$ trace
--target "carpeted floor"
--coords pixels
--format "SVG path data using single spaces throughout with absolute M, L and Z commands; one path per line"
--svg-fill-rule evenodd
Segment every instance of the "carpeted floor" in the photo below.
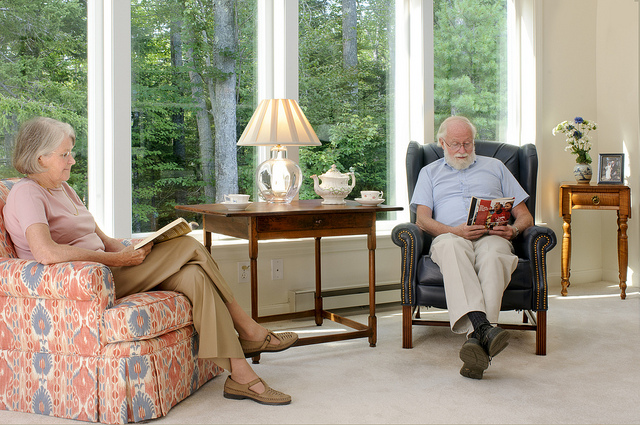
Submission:
M 447 327 L 414 327 L 414 349 L 401 349 L 401 317 L 399 305 L 379 307 L 377 316 L 379 327 L 377 347 L 373 348 L 363 339 L 292 348 L 284 352 L 264 355 L 255 369 L 270 385 L 293 396 L 292 405 L 275 407 L 263 406 L 250 401 L 227 400 L 221 396 L 225 375 L 216 378 L 170 411 L 166 417 L 148 422 L 155 424 L 235 423 L 240 424 L 327 424 L 424 423 L 575 424 L 640 424 L 640 295 L 636 286 L 628 288 L 626 300 L 620 300 L 618 285 L 602 282 L 575 284 L 570 287 L 568 297 L 550 296 L 547 356 L 534 355 L 535 337 L 533 332 L 513 331 L 510 346 L 495 358 L 481 381 L 463 378 L 458 374 L 461 364 L 457 354 L 465 336 L 452 334 Z M 50 424 L 79 422 L 0 410 L 0 423 Z M 308 321 L 274 323 L 273 329 L 295 329 L 302 335 L 341 329 L 330 323 L 318 328 Z M 366 322 L 366 311 L 355 309 L 348 316 Z M 501 320 L 517 321 L 521 316 L 514 313 L 502 313 Z M 553 288 L 553 294 L 559 294 L 559 288 Z

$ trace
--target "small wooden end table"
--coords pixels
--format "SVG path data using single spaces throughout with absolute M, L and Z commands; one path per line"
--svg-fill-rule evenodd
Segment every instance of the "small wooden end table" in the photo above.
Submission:
M 377 338 L 375 308 L 375 260 L 376 238 L 376 215 L 381 212 L 398 211 L 403 207 L 381 205 L 375 206 L 363 206 L 353 201 L 348 201 L 343 205 L 323 205 L 321 199 L 295 201 L 285 204 L 254 202 L 244 211 L 231 211 L 221 204 L 184 205 L 176 206 L 178 210 L 195 212 L 203 215 L 203 224 L 205 235 L 205 245 L 210 251 L 211 245 L 211 232 L 248 240 L 251 266 L 251 317 L 259 323 L 280 320 L 287 320 L 305 317 L 315 317 L 316 325 L 321 325 L 325 318 L 356 330 L 337 334 L 300 338 L 296 344 L 298 346 L 325 342 L 367 337 L 371 347 L 375 346 Z M 265 316 L 260 316 L 258 310 L 258 275 L 257 271 L 258 241 L 262 239 L 315 238 L 315 309 L 306 311 Z M 321 293 L 321 238 L 331 236 L 360 235 L 367 235 L 367 245 L 369 252 L 369 325 L 365 325 L 324 310 Z
M 563 219 L 563 237 L 561 259 L 561 272 L 562 286 L 561 295 L 566 296 L 569 285 L 571 252 L 571 215 L 573 209 L 600 210 L 617 210 L 618 235 L 617 240 L 619 275 L 619 285 L 622 299 L 626 298 L 628 255 L 627 221 L 631 214 L 630 203 L 630 189 L 627 185 L 593 184 L 582 184 L 562 183 L 560 187 L 560 214 Z

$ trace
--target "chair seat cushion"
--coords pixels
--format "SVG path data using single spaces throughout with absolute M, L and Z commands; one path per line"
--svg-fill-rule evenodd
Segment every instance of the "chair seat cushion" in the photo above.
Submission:
M 137 293 L 118 299 L 113 307 L 105 310 L 103 318 L 103 328 L 101 339 L 104 343 L 124 342 L 149 339 L 193 324 L 191 303 L 186 296 L 180 293 L 171 291 L 148 291 L 150 292 Z
M 428 255 L 424 255 L 418 263 L 416 274 L 417 280 L 415 291 L 416 296 L 414 305 L 420 305 L 433 307 L 443 309 L 447 309 L 443 277 L 439 267 L 434 263 Z M 537 310 L 539 309 L 532 306 L 533 292 L 531 285 L 531 268 L 529 260 L 519 258 L 518 265 L 512 276 L 510 283 L 504 293 L 501 308 L 501 310 L 526 310 L 530 309 Z

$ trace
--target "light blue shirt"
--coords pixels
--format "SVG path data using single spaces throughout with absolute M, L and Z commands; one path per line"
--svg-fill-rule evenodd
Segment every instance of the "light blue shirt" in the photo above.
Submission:
M 464 170 L 458 170 L 447 164 L 444 158 L 434 161 L 421 169 L 410 205 L 411 210 L 415 212 L 418 205 L 424 205 L 431 208 L 434 220 L 449 226 L 457 226 L 466 221 L 472 196 L 489 199 L 515 196 L 514 207 L 529 198 L 529 196 L 503 162 L 495 158 L 478 155 L 474 163 Z

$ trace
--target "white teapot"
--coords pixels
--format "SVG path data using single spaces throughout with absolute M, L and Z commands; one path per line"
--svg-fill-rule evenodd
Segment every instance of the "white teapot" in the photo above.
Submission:
M 316 193 L 323 198 L 323 204 L 344 204 L 346 203 L 344 199 L 351 191 L 355 185 L 355 176 L 354 169 L 350 167 L 350 172 L 343 174 L 338 171 L 334 163 L 325 174 L 320 175 L 320 179 L 322 179 L 322 183 L 319 184 L 318 177 L 317 175 L 310 176 L 314 181 L 314 189 Z M 351 184 L 348 184 L 349 177 L 351 177 Z

